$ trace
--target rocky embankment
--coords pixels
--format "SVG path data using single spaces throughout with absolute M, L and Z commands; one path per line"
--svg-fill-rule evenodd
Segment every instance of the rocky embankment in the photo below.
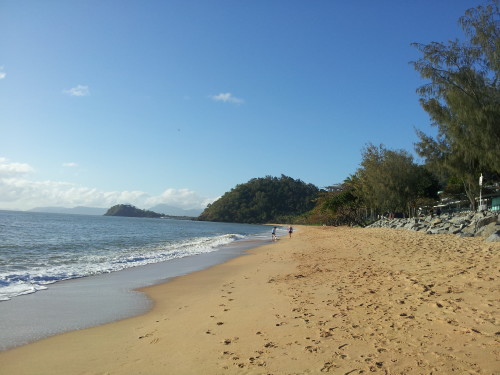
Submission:
M 455 234 L 462 237 L 476 237 L 480 236 L 491 242 L 500 241 L 500 218 L 498 212 L 485 211 L 481 212 L 465 212 L 453 214 L 442 214 L 438 216 L 424 216 L 400 219 L 380 219 L 368 227 L 378 227 L 398 229 L 404 229 L 416 231 L 422 231 L 428 234 Z

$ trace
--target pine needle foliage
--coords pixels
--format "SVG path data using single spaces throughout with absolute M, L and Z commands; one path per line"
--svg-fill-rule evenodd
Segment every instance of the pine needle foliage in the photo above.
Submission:
M 469 9 L 459 21 L 466 37 L 465 41 L 454 40 L 446 43 L 434 42 L 427 44 L 413 44 L 422 54 L 421 58 L 412 64 L 422 77 L 430 82 L 417 89 L 422 107 L 429 115 L 438 132 L 435 138 L 417 130 L 419 141 L 415 146 L 417 153 L 425 159 L 427 164 L 434 172 L 444 176 L 458 177 L 462 182 L 473 208 L 475 204 L 475 198 L 478 194 L 478 178 L 481 173 L 500 174 L 500 13 L 498 0 L 490 0 L 488 4 Z

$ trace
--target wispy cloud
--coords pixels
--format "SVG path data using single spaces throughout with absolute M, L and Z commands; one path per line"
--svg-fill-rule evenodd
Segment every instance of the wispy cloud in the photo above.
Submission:
M 66 162 L 68 163 L 63 163 L 63 167 L 74 168 L 74 167 L 78 167 L 78 164 L 73 162 Z
M 230 93 L 218 93 L 220 94 L 210 96 L 211 99 L 215 101 L 220 102 L 237 104 L 241 104 L 245 101 L 243 99 L 235 97 Z
M 64 93 L 70 96 L 74 96 L 79 97 L 88 96 L 90 95 L 90 91 L 88 86 L 80 85 L 78 85 L 74 87 L 66 90 L 63 90 L 63 94 Z
M 130 203 L 140 208 L 149 208 L 159 204 L 165 204 L 185 209 L 204 208 L 216 199 L 203 197 L 194 191 L 187 189 L 167 189 L 159 195 L 152 195 L 142 191 L 104 191 L 75 184 L 70 182 L 45 180 L 41 181 L 32 178 L 34 170 L 29 164 L 12 162 L 5 158 L 0 158 L 0 209 L 26 210 L 36 207 L 45 207 L 49 206 L 66 207 L 82 206 L 108 208 L 116 204 Z M 77 165 L 74 163 L 64 163 L 68 166 Z
M 7 74 L 6 73 L 5 71 L 4 73 L 4 67 L 2 66 L 0 66 L 0 80 L 5 78 Z
M 23 175 L 35 171 L 32 167 L 25 163 L 15 163 L 11 162 L 6 158 L 0 156 L 0 178 L 13 177 Z

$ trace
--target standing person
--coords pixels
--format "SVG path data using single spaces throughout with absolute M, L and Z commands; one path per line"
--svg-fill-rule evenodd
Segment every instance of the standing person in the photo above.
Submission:
M 276 231 L 277 227 L 273 227 L 272 234 L 272 241 L 276 241 L 277 240 Z
M 293 231 L 293 227 L 291 226 L 289 226 L 288 232 L 289 234 L 290 239 L 292 236 Z

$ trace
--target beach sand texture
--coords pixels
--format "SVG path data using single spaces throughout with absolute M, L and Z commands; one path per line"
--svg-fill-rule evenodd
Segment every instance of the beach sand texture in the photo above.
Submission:
M 500 374 L 500 330 L 498 326 L 500 289 L 499 259 L 500 243 L 488 243 L 478 238 L 460 238 L 450 235 L 430 235 L 402 230 L 317 227 L 299 227 L 293 238 L 282 237 L 278 242 L 249 251 L 248 255 L 144 290 L 156 303 L 148 314 L 93 328 L 64 334 L 0 353 L 0 374 L 322 374 Z

